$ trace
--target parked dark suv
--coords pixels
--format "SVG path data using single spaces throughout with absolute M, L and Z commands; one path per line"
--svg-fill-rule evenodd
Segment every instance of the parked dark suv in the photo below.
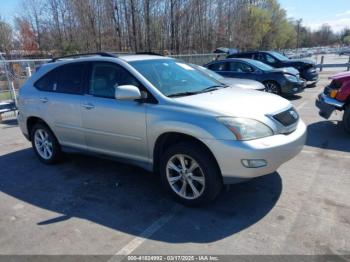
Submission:
M 297 69 L 300 73 L 300 77 L 311 83 L 310 84 L 314 83 L 318 81 L 318 73 L 315 66 L 315 61 L 308 59 L 291 59 L 277 52 L 273 51 L 256 51 L 254 52 L 244 52 L 230 55 L 226 58 L 247 58 L 257 60 L 276 68 L 287 67 L 293 67 Z

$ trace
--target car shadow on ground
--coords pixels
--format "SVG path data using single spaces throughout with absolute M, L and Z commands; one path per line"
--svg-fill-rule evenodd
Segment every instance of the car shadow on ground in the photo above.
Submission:
M 305 88 L 315 88 L 317 86 L 317 82 L 315 83 L 313 83 L 307 84 Z
M 299 95 L 295 95 L 291 94 L 292 95 L 284 95 L 283 97 L 288 100 L 291 101 L 293 101 L 298 100 L 302 98 L 303 97 Z
M 314 147 L 333 150 L 346 152 L 350 152 L 350 135 L 345 132 L 343 124 L 341 121 L 334 121 L 328 120 L 330 121 L 322 121 L 318 122 L 308 125 L 308 133 L 307 138 L 306 145 Z
M 18 126 L 18 124 L 17 119 L 6 119 L 1 121 L 0 120 L 0 125 L 4 127 L 2 128 L 9 128 Z
M 144 230 L 162 216 L 172 212 L 175 206 L 174 217 L 156 233 L 149 238 L 171 243 L 206 243 L 220 240 L 238 232 L 254 224 L 260 220 L 274 207 L 280 196 L 282 189 L 281 177 L 276 173 L 254 179 L 248 182 L 231 186 L 229 190 L 224 190 L 215 202 L 208 206 L 199 208 L 189 208 L 178 205 L 161 189 L 156 176 L 139 168 L 103 159 L 77 154 L 69 154 L 61 165 L 49 166 L 41 164 L 35 156 L 31 149 L 27 149 L 0 156 L 0 165 L 2 170 L 0 174 L 0 191 L 10 196 L 40 208 L 53 211 L 62 214 L 45 220 L 32 221 L 33 226 L 44 227 L 54 223 L 62 223 L 72 217 L 76 217 L 96 223 L 109 228 L 137 236 Z

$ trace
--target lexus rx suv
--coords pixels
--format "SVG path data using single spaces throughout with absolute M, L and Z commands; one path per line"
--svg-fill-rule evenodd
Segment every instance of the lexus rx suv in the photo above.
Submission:
M 303 147 L 306 136 L 306 127 L 289 101 L 275 95 L 257 91 L 227 87 L 213 79 L 205 76 L 187 64 L 173 58 L 151 55 L 128 55 L 117 57 L 108 53 L 100 53 L 93 55 L 76 55 L 71 57 L 57 58 L 42 66 L 22 86 L 19 93 L 19 124 L 23 134 L 31 141 L 35 154 L 43 163 L 52 164 L 59 162 L 62 152 L 69 150 L 86 151 L 115 158 L 135 164 L 158 174 L 163 186 L 179 201 L 187 205 L 197 205 L 209 202 L 216 197 L 225 183 L 235 183 L 274 172 L 282 164 L 297 155 Z

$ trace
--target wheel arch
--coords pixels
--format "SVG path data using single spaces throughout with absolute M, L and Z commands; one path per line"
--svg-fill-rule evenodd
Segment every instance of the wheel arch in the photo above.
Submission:
M 26 128 L 27 126 L 29 140 L 31 140 L 31 136 L 32 130 L 35 125 L 39 123 L 45 125 L 52 133 L 55 137 L 57 139 L 56 135 L 54 133 L 50 127 L 42 118 L 34 116 L 30 116 L 32 117 L 28 117 L 26 121 Z
M 221 175 L 221 170 L 217 160 L 216 158 L 208 146 L 202 141 L 194 136 L 179 132 L 167 132 L 158 136 L 158 137 L 155 142 L 153 150 L 153 171 L 156 173 L 160 172 L 159 171 L 159 165 L 162 153 L 169 147 L 175 144 L 183 142 L 192 143 L 197 145 L 207 152 L 210 156 L 214 162 L 220 173 Z

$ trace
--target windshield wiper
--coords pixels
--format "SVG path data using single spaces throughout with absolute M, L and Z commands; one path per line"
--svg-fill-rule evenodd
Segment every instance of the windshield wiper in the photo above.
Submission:
M 207 92 L 218 90 L 220 88 L 222 88 L 227 87 L 227 86 L 223 84 L 224 85 L 214 85 L 206 88 L 198 92 L 198 93 L 202 93 Z
M 218 90 L 220 88 L 228 87 L 225 85 L 214 85 L 209 87 L 208 87 L 204 89 L 203 90 L 190 92 L 191 91 L 177 93 L 168 95 L 168 97 L 175 97 L 186 96 L 198 94 L 213 91 Z
M 200 92 L 179 92 L 181 93 L 177 93 L 168 95 L 168 97 L 177 97 L 186 96 L 198 94 Z

